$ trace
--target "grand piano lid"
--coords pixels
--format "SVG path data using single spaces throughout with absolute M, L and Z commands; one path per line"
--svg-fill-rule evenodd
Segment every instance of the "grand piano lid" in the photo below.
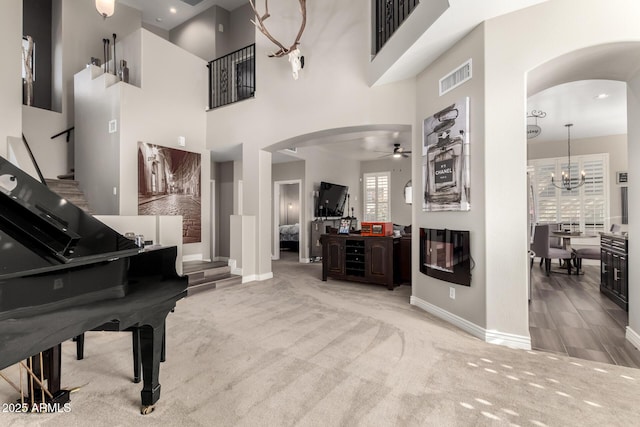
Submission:
M 140 249 L 131 241 L 60 196 L 5 159 L 0 156 L 0 280 L 23 275 L 27 272 L 34 274 L 71 266 L 109 260 L 138 253 Z

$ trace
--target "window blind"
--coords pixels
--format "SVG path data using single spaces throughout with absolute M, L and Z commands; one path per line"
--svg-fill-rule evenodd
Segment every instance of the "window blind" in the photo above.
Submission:
M 364 204 L 364 221 L 382 221 L 386 222 L 390 221 L 390 172 L 380 172 L 378 173 L 369 173 L 363 174 Z
M 533 187 L 536 192 L 537 223 L 560 223 L 565 227 L 570 227 L 574 230 L 587 231 L 608 231 L 609 214 L 608 175 L 608 154 L 603 154 L 585 155 L 572 157 L 571 168 L 571 184 L 576 185 L 580 183 L 581 171 L 585 172 L 586 177 L 584 185 L 570 191 L 554 187 L 551 183 L 551 173 L 555 174 L 557 185 L 561 182 L 562 171 L 568 172 L 568 166 L 566 157 L 533 160 L 529 162 Z

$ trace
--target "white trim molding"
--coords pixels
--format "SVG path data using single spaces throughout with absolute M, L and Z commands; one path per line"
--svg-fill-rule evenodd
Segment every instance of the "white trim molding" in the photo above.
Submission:
M 640 334 L 639 334 L 633 330 L 630 326 L 626 326 L 626 332 L 625 337 L 627 341 L 628 341 L 637 348 L 640 349 Z
M 231 269 L 230 273 L 236 275 L 242 276 L 243 271 L 242 268 L 237 268 L 237 260 L 233 259 L 227 259 L 227 264 Z
M 202 261 L 203 259 L 203 255 L 201 254 L 191 254 L 189 255 L 183 255 L 182 260 L 183 262 L 198 261 Z
M 274 273 L 270 272 L 269 273 L 265 273 L 260 275 L 253 274 L 253 275 L 242 276 L 242 283 L 246 283 L 256 281 L 261 281 L 268 280 L 272 278 L 273 278 L 273 274 Z
M 500 345 L 518 349 L 531 350 L 531 341 L 530 336 L 524 336 L 500 332 L 501 331 L 487 330 L 467 320 L 412 295 L 410 301 L 411 305 L 418 307 L 456 326 L 474 336 L 488 343 Z

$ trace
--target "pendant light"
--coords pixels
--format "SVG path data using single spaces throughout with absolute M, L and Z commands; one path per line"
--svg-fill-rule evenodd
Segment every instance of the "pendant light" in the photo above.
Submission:
M 114 14 L 115 6 L 115 0 L 95 0 L 95 6 L 99 14 L 105 19 L 112 16 Z
M 562 170 L 561 185 L 556 184 L 554 178 L 554 173 L 551 174 L 551 182 L 554 187 L 564 190 L 570 191 L 574 189 L 578 188 L 585 184 L 585 179 L 586 179 L 584 170 L 581 173 L 581 179 L 577 185 L 572 185 L 571 174 L 571 159 L 570 136 L 570 129 L 574 124 L 566 124 L 568 135 L 567 141 L 568 149 L 568 170 L 566 174 L 564 170 L 563 172 Z

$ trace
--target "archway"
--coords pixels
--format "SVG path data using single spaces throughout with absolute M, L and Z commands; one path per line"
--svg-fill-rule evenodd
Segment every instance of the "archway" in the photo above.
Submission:
M 640 46 L 639 42 L 621 42 L 604 44 L 581 49 L 570 52 L 550 60 L 529 71 L 527 78 L 527 94 L 531 96 L 558 85 L 566 86 L 567 83 L 593 79 L 604 80 L 613 80 L 625 83 L 627 87 L 627 121 L 631 127 L 633 122 L 632 117 L 638 109 L 638 100 L 629 88 L 632 83 L 638 79 L 637 74 L 640 69 L 640 61 L 635 54 Z M 627 129 L 628 160 L 628 170 L 632 170 L 634 165 L 640 164 L 640 157 L 634 154 L 634 134 L 637 135 L 637 129 Z M 639 299 L 629 298 L 629 320 L 639 309 L 638 305 Z M 627 326 L 627 339 L 637 346 L 637 335 Z M 568 355 L 589 358 L 601 357 L 594 354 L 590 355 L 576 351 L 572 354 L 570 350 Z M 536 347 L 537 332 L 534 327 L 530 327 L 532 343 Z M 630 215 L 628 228 L 638 227 L 637 218 L 634 225 L 634 218 Z M 607 179 L 615 181 L 616 170 L 609 170 Z M 638 204 L 637 195 L 630 195 L 630 202 Z M 629 264 L 633 265 L 633 254 L 630 253 Z M 630 281 L 630 287 L 636 287 Z M 631 290 L 629 294 L 636 293 Z M 602 151 L 607 151 L 605 146 Z

